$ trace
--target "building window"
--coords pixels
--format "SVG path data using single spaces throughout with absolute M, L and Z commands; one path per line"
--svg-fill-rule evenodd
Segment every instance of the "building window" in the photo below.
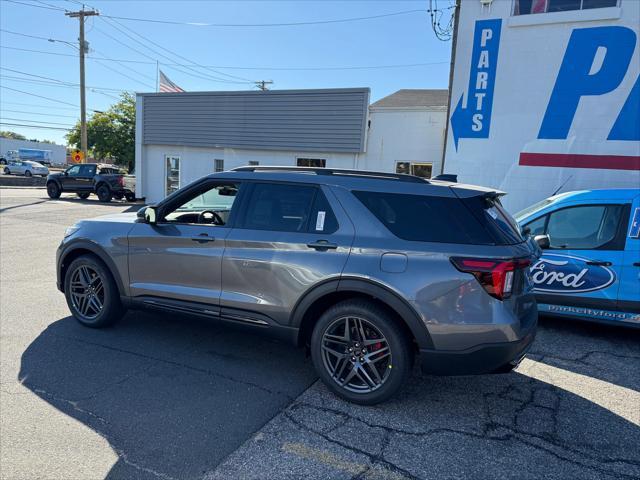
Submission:
M 425 162 L 408 162 L 400 161 L 396 163 L 396 173 L 414 175 L 420 177 L 429 179 L 432 175 L 433 164 Z
M 249 167 L 250 166 L 259 166 L 259 161 L 251 160 L 248 162 Z
M 322 168 L 326 167 L 326 159 L 312 158 L 297 158 L 296 163 L 298 167 L 307 167 Z
M 214 159 L 214 172 L 220 172 L 224 171 L 224 160 L 222 159 Z
M 514 15 L 522 15 L 542 13 L 546 13 L 592 9 L 597 8 L 616 7 L 620 0 L 514 0 Z
M 180 157 L 174 156 L 165 156 L 165 165 L 166 179 L 165 186 L 166 184 L 165 192 L 167 196 L 180 188 Z

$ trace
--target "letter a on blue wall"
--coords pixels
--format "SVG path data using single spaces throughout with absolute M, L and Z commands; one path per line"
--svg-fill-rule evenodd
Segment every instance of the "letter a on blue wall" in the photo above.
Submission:
M 476 21 L 474 35 L 474 40 L 471 61 L 469 83 L 467 93 L 467 106 L 463 107 L 463 96 L 462 94 L 451 117 L 451 125 L 456 149 L 457 151 L 459 138 L 488 138 L 490 129 L 493 99 L 502 21 L 501 19 L 486 20 Z
M 626 73 L 635 48 L 636 40 L 636 33 L 629 28 L 616 26 L 573 29 L 542 123 L 538 136 L 539 139 L 566 139 L 580 100 L 582 96 L 602 95 L 612 91 L 620 85 Z M 597 50 L 602 47 L 607 50 L 599 70 L 591 73 Z M 627 118 L 633 117 L 633 112 L 628 113 L 626 104 L 620 115 Z M 628 107 L 633 110 L 633 104 Z

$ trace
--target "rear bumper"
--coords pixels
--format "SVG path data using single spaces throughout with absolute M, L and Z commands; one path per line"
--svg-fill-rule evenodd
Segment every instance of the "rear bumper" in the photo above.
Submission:
M 479 345 L 469 349 L 458 351 L 449 351 L 426 349 L 420 349 L 420 360 L 423 373 L 437 375 L 467 375 L 493 373 L 506 373 L 516 366 L 525 355 L 535 337 L 535 328 L 532 328 L 524 337 L 517 341 Z

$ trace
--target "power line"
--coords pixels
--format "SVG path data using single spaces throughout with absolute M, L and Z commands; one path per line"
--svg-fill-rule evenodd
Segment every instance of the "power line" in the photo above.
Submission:
M 51 105 L 33 104 L 18 102 L 6 101 L 2 100 L 2 105 L 15 105 L 31 107 L 36 108 L 51 108 Z M 56 109 L 61 110 L 77 110 L 77 108 L 64 107 L 56 106 Z
M 42 124 L 57 125 L 61 125 L 73 127 L 73 125 L 69 125 L 68 123 L 52 122 L 46 121 L 35 121 L 27 119 L 17 118 L 6 117 L 2 116 L 0 119 L 23 122 L 26 122 Z
M 2 111 L 6 112 L 15 113 L 30 114 L 28 115 L 47 116 L 58 117 L 71 118 L 75 119 L 78 117 L 74 115 L 64 115 L 52 113 L 31 112 L 29 111 L 20 110 L 6 109 L 2 107 L 0 107 L 0 112 Z M 2 103 L 6 103 L 8 102 L 4 102 Z
M 33 3 L 28 3 L 15 0 L 2 0 L 11 3 L 23 5 L 33 7 L 44 9 L 60 11 L 65 11 L 65 9 L 58 7 L 49 6 L 32 4 Z
M 46 76 L 38 75 L 30 73 L 12 69 L 0 66 L 0 70 L 4 70 L 19 74 L 28 76 L 35 77 L 46 80 L 46 82 L 42 80 L 37 81 L 29 79 L 23 79 L 19 77 L 15 77 L 7 75 L 0 75 L 0 77 L 3 77 L 11 79 L 22 80 L 34 82 L 38 82 L 44 84 L 61 84 L 58 86 L 64 86 L 69 87 L 76 88 L 80 85 L 77 83 L 65 81 Z M 87 88 L 92 88 L 98 90 L 110 91 L 117 92 L 128 92 L 128 90 L 108 88 L 109 87 L 103 87 L 87 86 Z
M 74 127 L 67 128 L 57 127 L 46 126 L 32 125 L 25 124 L 9 123 L 0 121 L 0 125 L 10 126 L 17 127 L 36 128 L 41 129 L 47 129 L 56 130 L 67 131 Z M 7 1 L 9 0 L 4 0 Z
M 241 77 L 223 72 L 222 72 L 200 64 L 180 54 L 176 53 L 146 37 L 131 29 L 122 24 L 116 20 L 112 20 L 117 24 L 126 29 L 135 35 L 178 58 L 196 66 L 210 70 L 219 75 L 221 75 L 238 80 L 245 81 L 245 82 L 254 83 L 253 81 L 247 78 Z
M 371 65 L 359 66 L 329 66 L 307 67 L 258 67 L 260 66 L 249 67 L 214 65 L 205 67 L 242 70 L 287 71 L 320 71 L 359 70 L 405 68 L 430 66 L 444 64 L 448 64 L 448 61 L 440 61 L 438 62 L 415 63 L 405 64 Z M 76 55 L 55 52 L 36 50 L 5 46 L 0 46 L 0 48 L 14 50 L 59 56 L 71 57 L 76 58 Z M 126 59 L 100 58 L 99 60 L 104 61 L 139 64 L 144 65 L 155 65 L 156 62 Z M 177 63 L 166 63 L 162 62 L 161 65 L 169 67 L 183 67 L 188 65 Z M 96 58 L 88 57 L 89 59 L 96 60 Z
M 425 9 L 415 9 L 411 10 L 400 11 L 383 14 L 367 16 L 325 20 L 291 22 L 269 23 L 216 23 L 194 22 L 185 22 L 156 19 L 127 17 L 104 15 L 101 17 L 120 20 L 176 25 L 181 25 L 203 27 L 240 27 L 244 28 L 251 27 L 280 27 L 303 26 L 326 24 L 344 23 L 371 20 L 376 19 L 418 13 L 426 13 Z
M 2 32 L 14 35 L 31 38 L 43 40 L 47 41 L 51 41 L 67 43 L 73 43 L 70 41 L 46 37 L 39 36 L 27 34 L 22 33 L 0 28 L 0 32 Z
M 4 86 L 5 85 L 0 85 L 0 88 L 32 96 L 48 100 L 54 102 L 72 106 L 79 108 L 79 106 L 71 103 L 59 100 L 44 96 L 35 94 L 21 90 L 8 87 Z
M 197 71 L 191 65 L 184 66 L 190 71 L 183 70 L 172 65 L 172 68 L 184 74 L 215 82 L 226 83 L 242 83 L 240 82 L 232 81 L 213 76 Z M 108 25 L 117 30 L 138 44 L 156 54 L 172 62 L 176 61 L 170 57 L 143 43 L 121 28 L 111 23 L 105 22 Z M 97 27 L 95 29 L 116 41 L 122 45 L 147 58 L 157 61 L 157 58 L 155 58 L 110 35 Z

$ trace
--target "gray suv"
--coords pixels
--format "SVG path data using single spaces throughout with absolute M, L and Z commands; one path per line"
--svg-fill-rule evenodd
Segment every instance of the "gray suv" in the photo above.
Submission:
M 308 348 L 319 376 L 332 391 L 351 402 L 374 404 L 390 398 L 409 377 L 415 357 L 419 357 L 423 372 L 443 375 L 509 372 L 524 355 L 536 334 L 537 310 L 527 267 L 540 250 L 524 237 L 498 200 L 502 192 L 456 183 L 426 180 L 407 175 L 360 171 L 283 167 L 243 167 L 236 170 L 209 175 L 169 195 L 157 205 L 145 207 L 136 214 L 120 214 L 81 221 L 68 229 L 57 253 L 57 281 L 76 320 L 90 327 L 107 326 L 120 318 L 127 308 L 146 308 L 205 317 L 270 335 Z

